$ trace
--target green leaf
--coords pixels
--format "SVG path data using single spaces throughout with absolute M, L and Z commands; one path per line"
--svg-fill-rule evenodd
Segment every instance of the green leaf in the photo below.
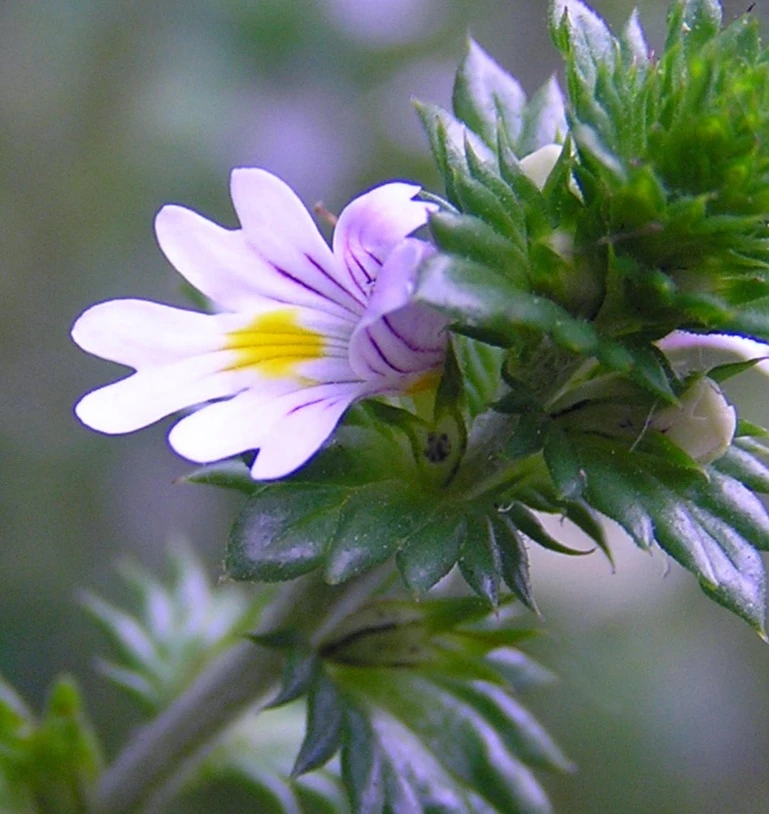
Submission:
M 566 51 L 569 57 L 569 66 L 576 70 L 586 85 L 594 85 L 597 79 L 598 67 L 602 62 L 612 67 L 617 51 L 616 42 L 604 21 L 594 12 L 579 0 L 552 0 L 550 15 L 551 31 L 557 46 Z
M 706 375 L 715 381 L 719 384 L 752 368 L 757 364 L 767 359 L 769 357 L 760 357 L 741 362 L 723 364 L 709 369 Z
M 486 409 L 499 396 L 501 389 L 501 378 L 500 373 L 505 356 L 504 350 L 459 334 L 452 334 L 450 338 L 456 360 L 462 376 L 463 392 L 469 417 L 473 418 Z
M 498 606 L 502 566 L 501 555 L 490 519 L 483 517 L 472 517 L 468 523 L 467 532 L 459 560 L 459 567 L 463 577 L 474 592 L 485 599 L 494 607 Z
M 491 612 L 488 603 L 467 597 L 413 602 L 386 600 L 374 601 L 346 619 L 319 644 L 317 653 L 323 664 L 309 688 L 306 736 L 296 763 L 295 774 L 325 763 L 340 747 L 342 776 L 354 812 L 388 811 L 429 812 L 440 799 L 441 809 L 459 814 L 523 812 L 534 814 L 551 811 L 547 798 L 532 769 L 571 771 L 573 766 L 533 716 L 511 694 L 512 689 L 553 682 L 551 674 L 516 648 L 532 631 L 513 626 L 510 604 Z
M 522 124 L 521 119 L 526 100 L 525 94 L 519 83 L 506 72 L 471 38 L 467 47 L 467 52 L 456 75 L 453 94 L 453 107 L 455 114 L 486 142 L 492 149 L 497 143 L 497 123 L 500 118 L 511 137 L 517 140 Z
M 291 774 L 295 777 L 319 767 L 326 763 L 337 751 L 341 742 L 344 711 L 342 701 L 335 686 L 324 674 L 320 673 L 316 678 L 309 693 L 306 734 Z
M 535 613 L 539 612 L 534 600 L 530 581 L 528 553 L 516 527 L 506 517 L 492 517 L 491 528 L 493 536 L 493 542 L 497 546 L 502 576 L 507 586 L 522 603 Z
M 237 519 L 232 529 L 225 562 L 226 571 L 235 580 L 275 581 L 292 579 L 318 568 L 322 563 L 326 549 L 335 532 L 342 506 L 345 502 L 347 491 L 342 487 L 282 483 L 264 487 L 252 496 Z
M 684 476 L 681 469 L 656 456 L 631 453 L 613 441 L 595 436 L 575 439 L 575 446 L 587 476 L 586 496 L 591 505 L 623 526 L 640 546 L 648 547 L 655 542 L 695 575 L 706 593 L 747 621 L 764 637 L 765 574 L 756 548 L 766 549 L 769 542 L 769 519 L 759 500 L 737 480 L 712 469 L 708 480 L 695 476 Z
M 564 142 L 568 127 L 567 127 L 564 98 L 557 78 L 553 75 L 541 88 L 535 92 L 524 110 L 522 127 L 517 146 L 517 155 L 522 156 L 527 155 L 548 144 Z M 512 138 L 512 133 L 506 134 Z
M 544 457 L 559 499 L 575 499 L 580 497 L 584 489 L 585 481 L 585 474 L 581 467 L 579 459 L 572 445 L 567 433 L 560 429 L 556 423 L 550 423 L 545 434 L 543 447 Z
M 360 706 L 368 700 L 367 717 L 358 713 L 348 717 L 348 735 L 342 755 L 343 767 L 347 766 L 346 783 L 357 791 L 352 799 L 355 810 L 395 810 L 428 811 L 428 803 L 440 790 L 442 799 L 454 800 L 451 812 L 523 812 L 533 814 L 551 811 L 546 795 L 534 776 L 510 745 L 514 738 L 507 735 L 513 725 L 507 718 L 488 720 L 476 706 L 477 700 L 461 698 L 446 687 L 407 671 L 383 671 L 369 676 L 349 674 L 340 677 L 349 692 L 361 694 Z M 377 809 L 362 808 L 363 789 L 372 795 L 373 777 L 383 780 Z M 503 736 L 492 745 L 487 735 L 492 727 Z M 409 800 L 409 809 L 397 809 L 395 800 Z M 396 776 L 402 785 L 393 788 L 392 779 Z
M 222 462 L 206 465 L 184 476 L 183 481 L 197 484 L 208 485 L 231 489 L 249 495 L 261 488 L 261 484 L 251 477 L 249 469 L 242 460 L 228 460 Z
M 457 561 L 466 536 L 466 521 L 463 517 L 450 514 L 443 516 L 439 514 L 414 537 L 400 548 L 396 556 L 396 562 L 406 584 L 414 593 L 419 594 L 426 592 L 450 571 Z
M 294 647 L 288 652 L 279 690 L 275 698 L 270 701 L 267 708 L 275 708 L 291 702 L 308 693 L 316 674 L 318 666 L 317 655 L 307 648 L 301 647 Z M 251 637 L 259 643 L 263 643 L 263 637 Z
M 548 550 L 570 556 L 584 556 L 592 553 L 592 549 L 584 551 L 573 549 L 560 543 L 548 533 L 533 513 L 521 503 L 514 502 L 504 509 L 504 518 L 512 523 L 514 527 L 524 534 L 530 539 Z
M 720 0 L 677 0 L 676 5 L 680 6 L 682 12 L 681 17 L 682 37 L 689 48 L 700 46 L 713 38 L 719 31 L 721 26 L 723 13 Z M 671 23 L 676 19 L 677 14 L 673 13 Z

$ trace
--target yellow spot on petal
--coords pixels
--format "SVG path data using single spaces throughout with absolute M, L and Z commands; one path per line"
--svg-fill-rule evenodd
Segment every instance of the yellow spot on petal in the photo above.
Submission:
M 410 384 L 406 392 L 412 396 L 423 392 L 437 389 L 439 383 L 442 375 L 442 368 L 433 368 L 423 374 L 417 379 Z
M 303 363 L 324 357 L 325 344 L 324 335 L 300 325 L 295 309 L 286 308 L 258 316 L 246 327 L 228 334 L 225 347 L 236 352 L 236 359 L 229 369 L 256 368 L 262 375 L 272 378 L 302 377 L 299 368 Z

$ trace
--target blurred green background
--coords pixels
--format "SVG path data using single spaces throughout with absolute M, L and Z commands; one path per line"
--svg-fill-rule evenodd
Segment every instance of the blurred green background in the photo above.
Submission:
M 172 482 L 190 468 L 164 445 L 168 422 L 131 436 L 110 438 L 88 431 L 73 418 L 72 405 L 83 392 L 118 377 L 119 369 L 79 352 L 68 339 L 70 325 L 82 309 L 99 300 L 130 295 L 183 305 L 178 278 L 154 244 L 153 215 L 166 202 L 183 203 L 224 224 L 235 225 L 228 197 L 228 170 L 238 165 L 259 165 L 285 178 L 308 204 L 322 199 L 333 212 L 365 187 L 393 178 L 409 178 L 440 192 L 410 96 L 448 105 L 452 80 L 468 30 L 532 92 L 558 65 L 547 37 L 545 0 L 167 0 L 53 0 L 46 4 L 5 0 L 0 7 L 0 238 L 2 246 L 0 345 L 0 615 L 0 670 L 37 706 L 54 672 L 69 670 L 82 679 L 94 717 L 112 750 L 124 735 L 132 708 L 94 671 L 94 653 L 104 642 L 76 603 L 83 586 L 114 595 L 119 587 L 113 564 L 127 555 L 161 569 L 167 540 L 185 535 L 206 558 L 215 577 L 236 503 L 225 494 Z M 619 539 L 617 573 L 595 556 L 575 561 L 534 553 L 533 575 L 548 634 L 534 649 L 563 678 L 560 687 L 537 694 L 530 702 L 580 766 L 578 775 L 546 781 L 559 812 L 755 814 L 769 810 L 769 651 L 745 625 L 710 603 L 677 565 L 635 551 Z M 757 373 L 732 390 L 752 419 L 769 421 Z M 651 43 L 661 45 L 666 2 L 639 2 Z M 617 26 L 631 12 L 631 0 L 594 0 L 593 6 Z M 729 18 L 747 9 L 748 0 L 724 4 Z

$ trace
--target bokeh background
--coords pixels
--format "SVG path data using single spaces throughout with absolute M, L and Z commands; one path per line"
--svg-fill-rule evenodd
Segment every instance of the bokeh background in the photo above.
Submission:
M 80 394 L 119 375 L 118 368 L 80 353 L 67 337 L 74 317 L 94 301 L 129 295 L 183 305 L 178 278 L 154 244 L 153 215 L 166 202 L 182 202 L 225 224 L 235 225 L 228 195 L 228 173 L 236 165 L 259 165 L 285 178 L 309 204 L 322 199 L 333 212 L 365 187 L 393 178 L 414 179 L 440 192 L 410 97 L 449 105 L 452 78 L 469 31 L 532 92 L 558 65 L 546 33 L 545 0 L 170 0 L 160 3 L 143 0 L 4 0 L 0 5 L 0 409 L 0 672 L 38 706 L 54 673 L 75 672 L 87 691 L 91 711 L 111 750 L 125 734 L 133 708 L 94 671 L 94 655 L 105 643 L 77 604 L 77 592 L 86 586 L 114 596 L 120 587 L 113 565 L 127 556 L 160 570 L 168 540 L 184 535 L 205 558 L 216 577 L 236 500 L 210 489 L 173 484 L 189 467 L 164 445 L 167 423 L 127 437 L 107 438 L 82 428 L 71 412 Z M 560 687 L 540 692 L 529 701 L 581 767 L 578 775 L 547 780 L 558 812 L 593 814 L 757 814 L 769 810 L 769 650 L 745 625 L 707 601 L 690 578 L 660 556 L 649 557 L 619 539 L 616 572 L 597 557 L 570 560 L 534 552 L 533 576 L 548 631 L 535 650 L 562 678 Z M 758 373 L 747 375 L 731 390 L 749 417 L 769 422 L 765 382 Z M 661 46 L 666 2 L 640 0 L 650 42 Z M 593 6 L 616 26 L 631 12 L 631 0 L 594 0 Z M 728 17 L 745 11 L 749 0 L 725 3 Z M 769 16 L 766 2 L 758 2 L 755 13 Z

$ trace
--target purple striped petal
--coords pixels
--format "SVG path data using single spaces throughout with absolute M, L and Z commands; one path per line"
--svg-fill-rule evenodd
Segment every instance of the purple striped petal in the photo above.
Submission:
M 364 315 L 352 336 L 350 346 L 350 365 L 362 379 L 411 377 L 437 367 L 442 363 L 445 352 L 447 319 L 436 311 L 411 301 L 414 279 L 419 264 L 434 251 L 427 243 L 414 239 L 406 239 L 391 253 L 383 267 Z
M 418 228 L 426 223 L 428 216 L 436 207 L 426 202 L 411 200 L 421 190 L 418 186 L 402 183 L 390 183 L 378 187 L 352 201 L 341 213 L 334 232 L 333 245 L 334 255 L 343 263 L 350 284 L 366 302 L 384 263 L 396 245 Z
M 351 284 L 348 276 L 325 242 L 311 216 L 294 192 L 283 181 L 263 170 L 242 168 L 233 171 L 231 181 L 231 195 L 243 228 L 244 236 L 251 249 L 271 267 L 279 299 L 290 302 L 280 290 L 296 292 L 300 298 L 291 301 L 304 303 L 308 296 L 332 302 L 347 312 L 351 319 L 357 319 L 366 303 L 360 292 Z

